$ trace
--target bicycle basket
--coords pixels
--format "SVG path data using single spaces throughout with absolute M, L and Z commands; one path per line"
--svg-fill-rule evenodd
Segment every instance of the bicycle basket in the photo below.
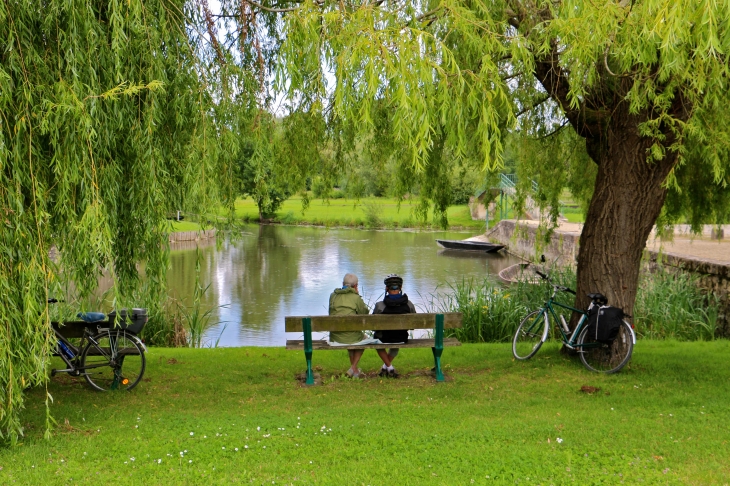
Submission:
M 147 309 L 143 308 L 135 308 L 131 310 L 131 312 L 126 309 L 122 309 L 118 312 L 120 316 L 120 320 L 117 324 L 120 328 L 131 332 L 135 334 L 139 334 L 148 320 Z M 110 326 L 114 326 L 117 311 L 113 311 L 108 314 Z

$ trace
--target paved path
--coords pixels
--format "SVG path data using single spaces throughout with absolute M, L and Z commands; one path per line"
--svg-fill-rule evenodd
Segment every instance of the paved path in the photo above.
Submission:
M 647 242 L 647 249 L 673 255 L 694 257 L 707 261 L 725 264 L 730 263 L 730 236 L 727 232 L 724 240 L 712 240 L 706 236 L 699 236 L 693 237 L 685 235 L 676 235 L 671 242 L 665 241 L 663 242 L 651 236 Z M 570 233 L 579 235 L 582 230 L 582 224 L 574 223 L 561 223 L 556 230 L 562 233 Z M 484 235 L 479 235 L 468 239 L 475 241 L 488 241 Z M 524 220 L 519 223 L 533 226 L 538 226 L 539 222 Z

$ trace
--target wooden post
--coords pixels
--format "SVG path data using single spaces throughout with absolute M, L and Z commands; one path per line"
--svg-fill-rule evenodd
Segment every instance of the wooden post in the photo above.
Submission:
M 443 382 L 445 379 L 440 366 L 440 360 L 443 350 L 444 321 L 444 314 L 437 314 L 435 318 L 436 321 L 435 326 L 435 345 L 433 349 L 435 364 L 435 373 L 437 382 Z
M 304 333 L 304 349 L 307 366 L 305 385 L 314 385 L 314 380 L 312 366 L 311 364 L 313 351 L 312 344 L 311 317 L 306 317 L 302 319 L 302 325 Z

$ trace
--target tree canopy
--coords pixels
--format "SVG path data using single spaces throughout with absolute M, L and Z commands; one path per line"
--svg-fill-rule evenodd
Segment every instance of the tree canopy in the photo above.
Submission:
M 490 172 L 501 168 L 506 133 L 516 145 L 521 172 L 538 181 L 544 205 L 553 207 L 566 184 L 586 200 L 587 216 L 578 260 L 579 306 L 586 291 L 603 291 L 614 304 L 632 311 L 642 250 L 652 226 L 686 219 L 694 223 L 727 221 L 730 133 L 727 114 L 730 35 L 730 3 L 726 0 L 573 0 L 289 1 L 222 0 L 212 9 L 205 0 L 89 1 L 33 0 L 0 4 L 0 212 L 3 228 L 0 243 L 0 431 L 13 441 L 22 433 L 19 417 L 25 386 L 43 384 L 51 346 L 47 299 L 58 294 L 61 280 L 73 280 L 82 296 L 91 292 L 102 269 L 115 278 L 118 304 L 130 303 L 140 286 L 138 264 L 144 263 L 149 295 L 159 295 L 164 286 L 167 211 L 206 207 L 222 201 L 230 210 L 247 176 L 240 163 L 254 172 L 252 193 L 267 197 L 272 166 L 285 168 L 276 184 L 299 189 L 317 166 L 326 177 L 348 167 L 348 155 L 364 146 L 372 156 L 394 161 L 401 194 L 417 181 L 421 186 L 424 214 L 431 200 L 442 223 L 452 194 L 448 179 L 454 164 L 471 164 Z M 288 97 L 283 116 L 273 107 L 277 90 Z M 54 245 L 60 260 L 48 256 Z

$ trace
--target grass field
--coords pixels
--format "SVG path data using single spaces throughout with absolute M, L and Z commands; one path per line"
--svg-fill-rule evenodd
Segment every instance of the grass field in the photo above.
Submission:
M 27 438 L 15 449 L 0 449 L 0 484 L 226 484 L 236 482 L 258 484 L 676 484 L 727 484 L 730 480 L 730 407 L 729 341 L 682 343 L 671 341 L 639 341 L 631 365 L 615 377 L 592 374 L 575 361 L 561 355 L 556 344 L 548 344 L 529 362 L 513 362 L 508 344 L 477 344 L 447 349 L 443 356 L 449 382 L 438 384 L 427 374 L 432 362 L 429 350 L 404 350 L 395 363 L 406 377 L 394 381 L 373 377 L 378 365 L 376 353 L 367 351 L 361 365 L 372 377 L 356 382 L 339 376 L 346 367 L 345 351 L 313 354 L 324 384 L 303 388 L 294 376 L 303 370 L 304 353 L 275 348 L 179 349 L 150 349 L 146 379 L 131 393 L 93 393 L 78 378 L 54 377 L 48 390 L 54 398 L 53 413 L 59 424 L 51 440 L 44 440 L 44 390 L 28 390 L 28 407 L 23 416 Z M 581 393 L 581 386 L 601 388 L 593 394 Z
M 337 226 L 383 228 L 415 228 L 424 226 L 415 216 L 414 211 L 418 201 L 407 200 L 399 202 L 394 198 L 365 198 L 358 200 L 341 198 L 328 200 L 312 199 L 308 209 L 302 211 L 302 199 L 296 196 L 284 202 L 273 218 L 275 222 L 286 224 L 307 224 L 333 227 Z M 484 229 L 485 221 L 472 221 L 467 205 L 450 206 L 447 211 L 449 226 L 453 229 Z M 249 198 L 237 200 L 235 204 L 235 216 L 245 221 L 258 222 L 258 210 L 254 201 Z M 199 224 L 188 221 L 173 222 L 173 231 L 191 231 L 199 229 Z M 433 227 L 433 211 L 430 210 L 426 227 Z M 495 223 L 490 220 L 490 225 Z

